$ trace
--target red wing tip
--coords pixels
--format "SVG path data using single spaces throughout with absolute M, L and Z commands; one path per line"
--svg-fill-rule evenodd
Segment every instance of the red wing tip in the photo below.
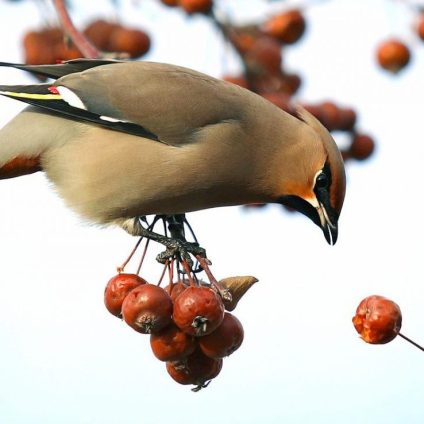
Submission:
M 57 88 L 58 87 L 53 86 L 49 86 L 51 87 L 48 87 L 48 91 L 53 94 L 60 94 Z

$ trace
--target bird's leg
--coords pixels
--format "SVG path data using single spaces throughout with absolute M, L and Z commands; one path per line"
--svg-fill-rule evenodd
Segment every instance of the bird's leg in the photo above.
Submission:
M 161 263 L 165 263 L 166 260 L 176 256 L 179 256 L 182 261 L 187 261 L 191 268 L 193 264 L 190 255 L 199 256 L 206 258 L 206 252 L 198 243 L 196 239 L 194 242 L 187 242 L 185 235 L 184 226 L 187 222 L 184 214 L 179 214 L 177 215 L 167 215 L 163 216 L 164 221 L 168 224 L 168 229 L 171 235 L 168 244 L 162 243 L 166 246 L 166 250 L 157 256 L 157 260 Z
M 165 246 L 166 250 L 157 256 L 157 261 L 164 264 L 168 260 L 177 257 L 188 262 L 191 267 L 193 263 L 189 254 L 206 258 L 206 251 L 196 242 L 188 242 L 185 237 L 184 226 L 186 219 L 184 214 L 178 215 L 165 215 L 157 216 L 155 220 L 162 218 L 168 226 L 171 237 L 159 234 L 143 226 L 141 222 L 146 222 L 144 217 L 126 220 L 120 223 L 123 228 L 132 235 L 144 237 L 157 242 Z

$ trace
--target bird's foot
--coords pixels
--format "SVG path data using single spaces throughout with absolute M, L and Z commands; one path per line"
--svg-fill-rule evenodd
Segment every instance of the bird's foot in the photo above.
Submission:
M 120 226 L 132 235 L 146 238 L 157 242 L 165 246 L 166 250 L 155 257 L 159 263 L 166 263 L 166 261 L 176 257 L 182 261 L 186 261 L 191 268 L 193 264 L 190 254 L 195 257 L 199 256 L 206 259 L 206 250 L 199 245 L 193 233 L 195 241 L 191 243 L 185 239 L 184 224 L 192 231 L 184 215 L 180 215 L 156 215 L 151 225 L 145 228 L 142 223 L 147 223 L 145 217 L 127 219 L 119 222 Z M 171 236 L 159 234 L 153 231 L 153 227 L 161 218 L 167 226 Z
M 170 238 L 168 243 L 162 243 L 166 246 L 166 250 L 157 255 L 156 260 L 160 263 L 164 264 L 167 261 L 177 256 L 181 258 L 181 260 L 186 261 L 190 267 L 194 264 L 193 263 L 190 255 L 196 256 L 200 256 L 206 259 L 206 251 L 204 248 L 200 247 L 198 243 L 194 242 L 189 242 Z

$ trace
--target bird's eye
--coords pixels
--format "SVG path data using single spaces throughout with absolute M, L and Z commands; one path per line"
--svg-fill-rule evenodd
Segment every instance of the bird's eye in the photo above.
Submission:
M 317 177 L 315 183 L 315 188 L 319 188 L 324 189 L 322 188 L 327 188 L 329 184 L 329 179 L 326 174 L 325 175 L 322 171 Z

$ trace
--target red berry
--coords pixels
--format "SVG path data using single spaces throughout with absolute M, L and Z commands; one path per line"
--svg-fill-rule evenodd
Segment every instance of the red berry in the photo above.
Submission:
M 173 307 L 171 298 L 165 290 L 155 285 L 149 284 L 144 284 L 132 290 L 125 298 L 122 307 L 122 312 L 125 322 L 135 330 L 141 333 L 148 334 L 157 332 L 164 328 L 172 322 L 172 309 Z
M 118 317 L 122 316 L 121 310 L 122 308 L 122 304 L 125 298 L 130 291 L 142 284 L 146 284 L 146 281 L 137 275 L 135 274 L 131 274 L 121 273 L 111 278 L 107 284 L 104 295 L 104 299 L 105 305 L 109 312 L 114 315 Z
M 226 81 L 237 85 L 247 89 L 249 86 L 247 79 L 243 76 L 242 75 L 238 76 L 225 76 L 221 78 Z
M 25 52 L 25 63 L 32 65 L 55 63 L 54 51 L 53 47 L 46 38 L 44 33 L 42 32 L 31 31 L 31 32 L 26 33 L 23 40 L 23 44 Z
M 178 6 L 179 0 L 160 0 L 163 4 L 168 6 L 173 7 Z
M 375 148 L 375 144 L 374 140 L 370 137 L 366 135 L 362 134 L 354 134 L 349 151 L 349 156 L 357 160 L 364 160 L 368 158 L 373 152 Z
M 418 35 L 420 39 L 424 41 L 424 13 L 422 14 L 421 14 L 418 20 L 417 26 L 416 30 Z
M 230 355 L 241 346 L 244 336 L 244 331 L 241 323 L 235 316 L 228 312 L 227 311 L 221 324 L 218 328 L 208 335 L 204 336 L 199 339 L 199 345 L 204 354 L 212 358 L 223 358 Z
M 175 299 L 173 318 L 175 323 L 182 331 L 195 336 L 203 336 L 212 332 L 221 324 L 224 316 L 224 305 L 219 295 L 213 290 L 207 287 L 190 286 Z
M 179 0 L 179 4 L 188 14 L 203 12 L 205 13 L 210 11 L 212 7 L 213 3 L 213 0 Z
M 338 129 L 344 131 L 349 131 L 353 130 L 354 127 L 356 122 L 357 116 L 356 118 L 356 113 L 353 109 L 349 108 L 343 108 L 339 109 L 339 122 Z
M 180 330 L 175 324 L 171 324 L 159 332 L 151 335 L 150 340 L 151 347 L 154 354 L 160 361 L 173 361 L 181 359 L 194 351 L 197 345 L 195 338 Z
M 339 125 L 339 109 L 337 105 L 329 101 L 325 101 L 320 106 L 319 119 L 326 128 L 330 131 L 337 129 Z
M 103 20 L 97 20 L 92 22 L 88 25 L 84 31 L 84 33 L 89 40 L 99 49 L 104 50 L 108 49 L 109 42 L 112 32 L 121 27 L 115 23 Z
M 410 51 L 408 47 L 402 42 L 396 39 L 392 39 L 381 43 L 377 50 L 377 58 L 378 62 L 382 68 L 387 70 L 393 73 L 397 73 L 405 67 L 409 63 L 410 59 Z
M 150 45 L 150 39 L 148 35 L 143 31 L 119 27 L 113 31 L 110 36 L 108 47 L 109 51 L 114 51 L 127 53 L 131 58 L 136 58 L 141 56 L 149 51 Z
M 290 111 L 291 110 L 290 101 L 290 96 L 287 94 L 283 92 L 279 91 L 280 92 L 275 92 L 263 93 L 262 96 L 263 97 L 278 107 L 286 111 Z
M 395 338 L 401 329 L 402 317 L 400 309 L 398 305 L 392 301 L 381 296 L 373 295 L 362 300 L 356 311 L 356 315 L 352 318 L 353 324 L 355 328 L 365 342 L 373 344 L 384 344 L 389 342 Z
M 167 362 L 166 367 L 169 374 L 175 381 L 183 385 L 194 384 L 200 387 L 204 386 L 206 382 L 216 377 L 222 369 L 222 359 L 216 359 L 210 358 L 202 353 L 200 350 L 196 350 L 195 352 L 184 359 L 180 361 Z
M 286 44 L 292 44 L 299 40 L 304 33 L 306 25 L 305 20 L 300 11 L 296 10 L 291 10 L 275 16 L 274 16 L 265 23 L 264 29 L 267 34 L 277 39 Z
M 167 285 L 164 289 L 170 296 L 173 302 L 175 302 L 175 300 L 189 285 L 185 282 L 183 280 Z
M 251 73 L 259 75 L 264 73 L 279 74 L 281 71 L 281 64 L 282 60 L 281 47 L 278 42 L 271 38 L 266 36 L 262 36 L 253 42 L 252 46 L 245 56 L 246 63 Z
M 246 32 L 240 31 L 235 31 L 228 34 L 229 39 L 237 51 L 243 54 L 247 53 L 253 46 L 258 37 L 258 34 L 254 34 Z

